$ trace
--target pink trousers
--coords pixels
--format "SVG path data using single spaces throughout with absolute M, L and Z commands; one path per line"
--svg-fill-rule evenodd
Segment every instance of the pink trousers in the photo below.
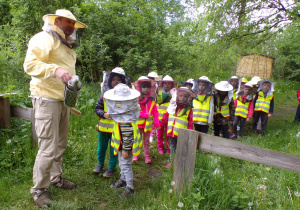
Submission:
M 149 151 L 149 143 L 150 131 L 146 132 L 145 134 L 144 129 L 145 128 L 139 128 L 139 133 L 140 131 L 141 138 L 143 138 L 144 155 L 145 158 L 148 157 L 150 158 Z
M 170 146 L 169 148 L 170 142 L 169 137 L 167 135 L 167 124 L 163 125 L 165 126 L 161 126 L 161 129 L 156 129 L 157 133 L 157 141 L 158 149 L 161 151 L 165 150 L 164 149 L 164 132 L 166 136 L 166 153 L 170 153 Z

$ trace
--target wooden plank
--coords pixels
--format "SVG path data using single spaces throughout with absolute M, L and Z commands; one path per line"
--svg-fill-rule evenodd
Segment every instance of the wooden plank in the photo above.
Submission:
M 12 112 L 12 116 L 31 121 L 32 119 L 32 108 L 25 108 L 18 106 L 12 106 L 11 108 Z
M 198 146 L 199 149 L 205 151 L 214 153 L 247 161 L 254 162 L 276 167 L 296 172 L 300 172 L 300 156 L 286 153 L 280 152 L 251 145 L 237 141 L 222 138 L 202 133 L 198 133 L 200 134 L 200 140 Z
M 8 96 L 7 98 L 0 97 L 0 128 L 4 128 L 8 127 L 11 123 L 11 117 L 10 104 Z
M 173 176 L 173 180 L 175 183 L 175 189 L 178 194 L 188 189 L 191 183 L 193 177 L 194 171 L 196 154 L 199 134 L 197 131 L 185 129 L 180 129 L 179 132 L 177 143 L 176 153 L 175 158 Z

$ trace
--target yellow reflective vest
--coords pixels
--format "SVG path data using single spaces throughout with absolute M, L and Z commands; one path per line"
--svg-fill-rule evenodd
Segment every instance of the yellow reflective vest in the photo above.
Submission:
M 157 95 L 157 108 L 159 115 L 159 120 L 162 120 L 163 118 L 163 116 L 166 112 L 167 114 L 167 109 L 170 103 L 170 101 L 169 101 L 165 103 L 159 104 L 160 103 L 163 101 L 162 93 L 162 89 L 161 91 L 160 89 Z
M 266 113 L 269 113 L 271 100 L 273 99 L 274 95 L 268 96 L 264 97 L 264 95 L 263 91 L 259 91 L 257 101 L 256 99 L 255 107 L 254 111 L 262 111 Z
M 193 100 L 193 121 L 196 122 L 200 122 L 198 121 L 204 122 L 208 122 L 208 120 L 210 112 L 210 103 L 212 99 L 213 96 L 205 95 L 197 95 L 198 100 L 196 99 Z
M 112 119 L 100 118 L 99 117 L 98 130 L 99 131 L 108 133 L 112 133 L 113 132 L 114 122 Z M 105 100 L 103 100 L 104 104 L 104 112 L 107 112 L 107 108 Z
M 148 117 L 150 118 L 145 119 L 147 118 L 138 118 L 137 125 L 144 125 L 145 123 L 144 132 L 152 131 L 153 123 L 154 117 L 153 119 L 153 114 Z M 152 101 L 150 108 L 148 113 L 151 114 L 153 108 L 156 103 L 155 101 Z M 141 106 L 140 109 L 141 111 Z
M 183 115 L 182 114 L 185 110 L 186 109 L 182 109 L 176 116 L 170 114 L 168 120 L 167 134 L 171 134 L 173 130 L 172 138 L 173 137 L 177 137 L 178 136 L 178 132 L 180 128 L 188 128 L 188 117 L 191 110 L 191 109 L 188 110 L 185 115 Z M 180 116 L 181 114 L 182 116 Z
M 223 114 L 221 115 L 226 118 L 226 117 L 230 117 L 229 102 L 228 104 L 224 104 L 221 106 L 219 106 L 220 102 L 220 96 L 218 96 L 217 99 L 217 107 L 218 105 L 217 109 L 217 113 Z M 227 100 L 225 99 L 229 96 L 226 96 L 224 100 Z
M 239 116 L 243 118 L 247 118 L 248 117 L 248 113 L 250 101 L 245 100 L 245 101 L 243 104 L 242 99 L 240 95 L 237 99 L 237 106 L 235 110 L 235 116 Z
M 134 156 L 139 156 L 140 154 L 140 148 L 142 147 L 143 143 L 141 139 L 138 127 L 136 123 L 131 123 L 133 130 L 134 140 L 132 148 L 132 152 Z M 121 134 L 119 126 L 119 123 L 114 122 L 114 126 L 112 135 L 111 144 L 111 145 L 114 149 L 114 155 L 117 155 L 120 149 L 121 143 Z

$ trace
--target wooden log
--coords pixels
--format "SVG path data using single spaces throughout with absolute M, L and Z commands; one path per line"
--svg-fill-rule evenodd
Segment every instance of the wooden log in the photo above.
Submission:
M 4 128 L 8 127 L 11 123 L 11 117 L 10 104 L 8 96 L 7 98 L 1 97 L 4 95 L 1 95 L 0 98 L 0 129 L 3 128 Z
M 175 189 L 178 194 L 182 192 L 183 190 L 183 192 L 187 191 L 189 187 L 193 177 L 195 164 L 196 153 L 199 133 L 197 131 L 185 129 L 180 129 L 177 141 L 177 145 L 175 158 L 173 176 L 173 180 L 175 183 Z
M 210 135 L 202 133 L 198 133 L 200 134 L 200 140 L 198 145 L 198 149 L 222 155 L 239 159 L 247 161 L 259 163 L 284 169 L 296 172 L 300 172 L 300 156 L 281 152 L 263 148 L 256 146 L 251 145 L 237 141 L 226 139 Z

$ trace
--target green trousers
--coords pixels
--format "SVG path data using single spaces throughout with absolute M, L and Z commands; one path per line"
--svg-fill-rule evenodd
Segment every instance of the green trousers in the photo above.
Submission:
M 114 155 L 114 150 L 112 146 L 111 148 L 111 139 L 112 133 L 98 132 L 98 144 L 97 155 L 98 163 L 100 164 L 104 164 L 105 160 L 107 147 L 109 147 L 110 154 L 109 165 L 109 169 L 115 169 L 116 166 L 118 162 L 118 155 Z

